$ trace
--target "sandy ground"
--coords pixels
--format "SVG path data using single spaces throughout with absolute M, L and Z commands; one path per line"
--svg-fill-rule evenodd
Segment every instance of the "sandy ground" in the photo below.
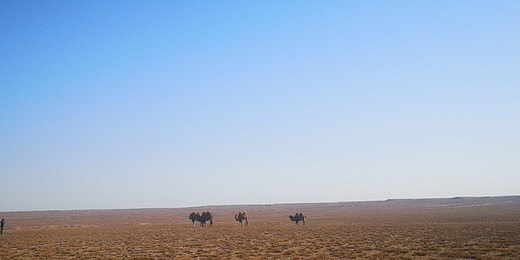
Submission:
M 93 259 L 189 259 L 193 258 L 214 259 L 254 258 L 259 259 L 471 259 L 520 259 L 520 197 L 501 197 L 497 198 L 468 198 L 425 200 L 396 200 L 381 202 L 223 206 L 175 209 L 95 210 L 23 212 L 0 213 L 7 221 L 4 235 L 0 236 L 0 259 L 29 259 L 42 258 L 63 259 L 70 258 Z M 210 211 L 214 216 L 214 227 L 193 227 L 188 218 L 190 212 Z M 247 211 L 250 221 L 249 226 L 240 226 L 233 218 L 238 211 Z M 307 217 L 306 226 L 289 221 L 288 215 L 302 211 Z

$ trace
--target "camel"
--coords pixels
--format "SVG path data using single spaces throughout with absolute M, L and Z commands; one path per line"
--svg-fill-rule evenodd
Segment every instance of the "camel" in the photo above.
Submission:
M 235 220 L 239 222 L 242 227 L 242 223 L 244 219 L 245 221 L 245 226 L 248 226 L 248 217 L 246 213 L 247 212 L 239 212 L 239 213 L 235 215 Z
M 198 213 L 192 212 L 189 216 L 189 218 L 192 222 L 193 223 L 193 227 L 195 227 L 195 226 L 194 222 L 199 220 L 200 216 L 200 214 Z
M 194 227 L 195 227 L 194 222 L 196 221 L 200 222 L 200 226 L 202 227 L 206 227 L 206 221 L 210 221 L 210 225 L 208 226 L 212 227 L 213 225 L 213 218 L 210 212 L 202 212 L 202 214 L 196 213 L 194 212 L 189 215 L 189 219 L 192 220 L 193 226 Z
M 204 212 L 201 214 L 201 218 L 202 220 L 201 224 L 204 228 L 206 225 L 206 221 L 210 221 L 210 222 L 209 226 L 212 227 L 213 225 L 213 218 L 210 212 Z
M 292 220 L 290 221 L 295 221 L 296 223 L 297 224 L 298 224 L 300 220 L 301 221 L 303 222 L 303 225 L 305 225 L 305 218 L 308 216 L 302 216 L 304 215 L 300 212 L 299 214 L 297 213 L 296 212 L 294 216 L 289 215 L 291 216 L 288 217 Z

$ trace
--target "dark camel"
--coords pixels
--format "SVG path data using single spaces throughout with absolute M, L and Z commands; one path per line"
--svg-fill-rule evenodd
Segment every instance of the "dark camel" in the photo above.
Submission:
M 245 226 L 248 226 L 248 217 L 246 213 L 247 212 L 239 212 L 239 213 L 235 215 L 235 220 L 239 222 L 242 227 L 242 223 L 245 219 Z
M 213 225 L 213 218 L 210 212 L 202 212 L 202 214 L 196 213 L 194 212 L 189 215 L 189 219 L 192 220 L 193 226 L 193 227 L 195 226 L 194 223 L 196 221 L 200 222 L 200 226 L 202 227 L 206 227 L 206 222 L 208 221 L 210 222 L 209 227 L 212 227 Z
M 300 220 L 301 221 L 303 222 L 303 225 L 305 225 L 305 217 L 307 216 L 302 216 L 304 215 L 300 212 L 299 214 L 297 213 L 296 212 L 294 216 L 289 215 L 291 216 L 288 217 L 292 220 L 291 221 L 297 222 L 295 223 L 298 224 Z

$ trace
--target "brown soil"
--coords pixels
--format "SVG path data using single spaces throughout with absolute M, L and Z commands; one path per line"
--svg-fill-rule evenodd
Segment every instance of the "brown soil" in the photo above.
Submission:
M 7 221 L 4 235 L 0 236 L 0 259 L 69 258 L 94 259 L 189 259 L 193 258 L 216 259 L 250 258 L 263 259 L 465 259 L 520 259 L 520 198 L 489 201 L 469 201 L 465 199 L 458 201 L 418 201 L 401 200 L 381 202 L 236 206 L 218 206 L 199 208 L 169 209 L 109 210 L 26 212 L 0 213 Z M 188 218 L 189 212 L 212 211 L 215 223 L 211 228 L 193 227 Z M 249 226 L 240 226 L 234 219 L 234 213 L 246 210 L 251 221 Z M 306 225 L 295 225 L 287 216 L 301 211 L 307 216 Z

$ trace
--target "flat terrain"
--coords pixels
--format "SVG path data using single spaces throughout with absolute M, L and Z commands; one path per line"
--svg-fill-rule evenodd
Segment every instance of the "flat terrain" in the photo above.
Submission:
M 520 196 L 504 197 L 409 200 L 393 200 L 378 202 L 367 202 L 230 206 L 215 206 L 199 208 L 165 209 L 58 211 L 0 213 L 7 221 L 4 235 L 0 237 L 0 259 L 69 258 L 94 259 L 170 259 L 212 258 L 231 259 L 235 258 L 314 259 L 332 258 L 341 259 L 520 259 Z M 214 216 L 214 226 L 210 228 L 193 227 L 188 218 L 189 212 L 211 211 Z M 240 226 L 234 220 L 234 213 L 246 210 L 251 221 L 249 226 Z M 287 216 L 301 211 L 307 216 L 306 225 L 295 225 Z

